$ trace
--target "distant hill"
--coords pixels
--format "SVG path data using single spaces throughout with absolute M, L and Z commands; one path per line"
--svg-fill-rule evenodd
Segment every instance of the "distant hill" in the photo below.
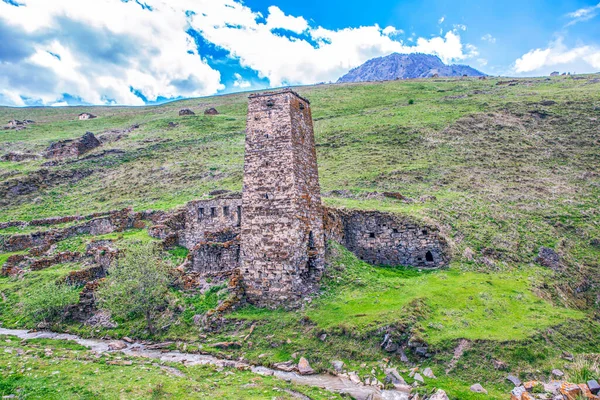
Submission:
M 404 54 L 394 53 L 387 56 L 372 59 L 360 66 L 352 70 L 338 80 L 338 83 L 373 81 L 383 81 L 399 79 L 425 78 L 437 75 L 441 77 L 458 76 L 486 76 L 483 73 L 469 66 L 463 65 L 446 65 L 436 56 L 417 53 L 415 54 Z

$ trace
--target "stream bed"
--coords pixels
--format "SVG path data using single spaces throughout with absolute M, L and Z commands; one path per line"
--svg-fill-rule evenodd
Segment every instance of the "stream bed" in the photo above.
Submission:
M 180 363 L 186 366 L 201 365 L 212 365 L 229 368 L 246 368 L 257 374 L 273 376 L 286 381 L 301 385 L 317 387 L 333 392 L 347 394 L 358 400 L 409 400 L 409 393 L 395 390 L 381 390 L 377 387 L 358 384 L 347 378 L 326 374 L 301 375 L 294 372 L 287 372 L 254 365 L 244 362 L 222 359 L 209 355 L 200 354 L 148 349 L 144 343 L 125 343 L 127 347 L 120 350 L 111 350 L 108 345 L 113 340 L 97 339 L 84 339 L 75 335 L 45 331 L 32 331 L 0 328 L 0 335 L 17 337 L 21 339 L 48 339 L 73 341 L 96 352 L 121 352 L 127 355 L 158 360 L 164 362 Z

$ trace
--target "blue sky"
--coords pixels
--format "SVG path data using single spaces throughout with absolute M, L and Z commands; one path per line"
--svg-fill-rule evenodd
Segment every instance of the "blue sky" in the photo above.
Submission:
M 540 76 L 554 71 L 579 73 L 600 71 L 600 3 L 596 1 L 395 1 L 391 0 L 371 2 L 347 0 L 313 1 L 263 0 L 5 0 L 0 0 L 0 105 L 22 106 L 31 105 L 114 104 L 140 105 L 174 99 L 273 87 L 335 81 L 346 72 L 371 58 L 398 52 L 421 52 L 438 55 L 444 62 L 468 64 L 488 74 L 511 76 Z

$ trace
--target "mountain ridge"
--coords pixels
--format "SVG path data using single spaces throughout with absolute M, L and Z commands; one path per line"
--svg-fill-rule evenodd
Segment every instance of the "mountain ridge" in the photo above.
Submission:
M 406 54 L 396 53 L 389 54 L 391 55 L 370 59 L 363 64 L 353 69 L 338 79 L 337 83 L 343 83 L 373 81 L 382 81 L 402 79 L 427 78 L 437 76 L 449 77 L 454 76 L 474 76 L 476 77 L 485 76 L 485 74 L 467 65 L 461 65 L 457 64 L 449 65 L 444 64 L 438 56 L 419 53 Z

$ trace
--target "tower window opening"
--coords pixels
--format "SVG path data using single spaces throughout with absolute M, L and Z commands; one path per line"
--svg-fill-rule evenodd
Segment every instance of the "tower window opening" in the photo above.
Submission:
M 229 208 L 228 206 L 224 206 L 223 209 L 223 213 L 225 216 L 229 216 Z
M 428 231 L 426 230 L 422 230 L 422 234 L 425 235 L 429 234 L 428 233 Z
M 199 219 L 203 217 L 204 215 L 204 208 L 199 208 L 198 211 L 198 215 Z
M 268 100 L 266 103 L 267 107 L 272 107 L 274 106 L 274 102 L 272 100 Z
M 371 238 L 375 238 L 375 233 L 369 233 L 369 237 Z
M 301 102 L 299 106 L 300 110 L 304 110 L 305 109 L 305 105 L 302 103 Z
M 432 262 L 434 261 L 433 254 L 429 251 L 427 251 L 426 256 L 426 261 L 428 262 Z
M 312 231 L 310 231 L 308 237 L 308 246 L 309 250 L 315 250 L 316 246 L 315 244 L 314 235 Z
M 394 228 L 393 231 L 393 233 L 398 233 L 398 229 L 396 228 Z
M 240 226 L 241 224 L 241 218 L 242 208 L 243 207 L 239 206 L 237 208 L 237 225 Z
M 216 209 L 215 207 L 211 207 L 211 214 L 210 212 L 211 217 L 215 217 L 216 215 Z

